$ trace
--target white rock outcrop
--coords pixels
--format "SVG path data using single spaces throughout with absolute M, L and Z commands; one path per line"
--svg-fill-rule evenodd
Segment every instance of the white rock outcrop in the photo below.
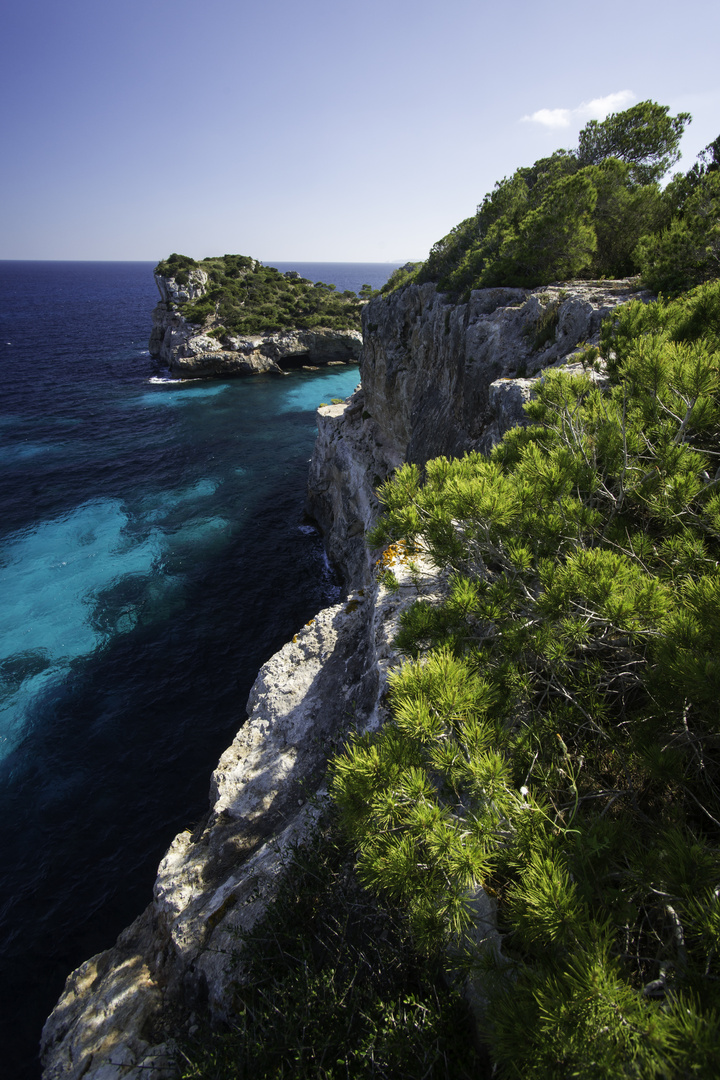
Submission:
M 323 406 L 317 410 L 318 433 L 309 469 L 307 509 L 320 525 L 329 557 L 340 570 L 345 580 L 360 585 L 370 580 L 373 559 L 365 544 L 364 533 L 376 520 L 380 509 L 374 489 L 402 464 L 403 458 L 366 411 L 363 389 L 359 388 L 345 404 Z
M 319 813 L 312 795 L 322 797 L 327 758 L 342 742 L 349 727 L 372 730 L 382 722 L 387 672 L 398 659 L 392 645 L 401 611 L 418 596 L 405 565 L 395 565 L 401 588 L 392 593 L 378 585 L 352 592 L 347 600 L 322 611 L 262 667 L 248 700 L 249 717 L 219 761 L 211 782 L 211 809 L 204 823 L 177 836 L 159 866 L 152 903 L 108 951 L 89 959 L 69 977 L 62 995 L 44 1027 L 41 1052 L 46 1080 L 169 1080 L 175 1075 L 172 1037 L 192 1025 L 194 1008 L 208 1007 L 215 1020 L 225 1018 L 231 982 L 239 976 L 229 960 L 238 947 L 236 929 L 251 929 L 274 895 L 288 850 L 305 836 Z

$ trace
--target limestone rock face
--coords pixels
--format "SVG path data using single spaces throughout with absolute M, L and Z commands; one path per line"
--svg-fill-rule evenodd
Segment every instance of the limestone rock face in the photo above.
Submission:
M 620 302 L 650 296 L 637 290 L 633 281 L 583 282 L 536 290 L 497 288 L 474 291 L 467 305 L 451 305 L 432 285 L 412 286 L 368 304 L 363 317 L 365 341 L 360 371 L 363 386 L 346 403 L 317 410 L 318 434 L 309 471 L 307 510 L 323 530 L 328 554 L 347 580 L 360 583 L 368 579 L 372 562 L 363 535 L 374 523 L 380 510 L 374 489 L 406 460 L 422 464 L 437 455 L 457 456 L 472 450 L 488 451 L 511 427 L 527 422 L 523 408 L 546 369 L 556 366 L 577 374 L 584 369 L 574 358 L 580 345 L 597 343 L 601 320 Z M 592 379 L 604 379 L 602 373 L 589 373 Z
M 41 1049 L 45 1080 L 169 1080 L 173 1076 L 173 1037 L 193 1026 L 193 1009 L 208 1006 L 215 1020 L 224 1019 L 232 981 L 239 976 L 228 959 L 238 948 L 236 929 L 252 929 L 274 894 L 288 849 L 304 839 L 319 811 L 307 802 L 310 791 L 322 795 L 327 756 L 339 746 L 351 725 L 372 731 L 382 722 L 388 669 L 398 660 L 392 646 L 401 611 L 418 596 L 404 566 L 396 566 L 400 587 L 394 594 L 377 585 L 351 594 L 349 600 L 322 611 L 262 667 L 248 700 L 249 717 L 219 761 L 211 782 L 211 811 L 194 832 L 182 832 L 175 838 L 159 867 L 152 903 L 109 950 L 87 961 L 68 978 L 64 992 L 44 1028 Z
M 457 456 L 474 449 L 487 450 L 500 426 L 494 409 L 511 400 L 500 394 L 491 399 L 490 387 L 499 380 L 533 376 L 548 367 L 564 364 L 580 344 L 597 342 L 601 321 L 617 305 L 634 298 L 648 299 L 632 280 L 600 282 L 575 282 L 533 290 L 509 288 L 475 290 L 466 304 L 453 304 L 431 284 L 408 286 L 389 296 L 373 299 L 363 311 L 364 347 L 360 370 L 366 409 L 401 458 L 421 464 L 437 455 Z
M 359 586 L 371 580 L 372 561 L 363 536 L 377 518 L 379 507 L 374 488 L 402 464 L 402 457 L 367 411 L 362 389 L 358 389 L 344 404 L 323 406 L 317 410 L 318 433 L 310 465 L 308 483 L 307 510 L 320 525 L 329 557 L 340 570 L 345 579 Z
M 202 297 L 208 285 L 208 275 L 198 268 L 189 272 L 187 284 L 179 284 L 172 278 L 155 275 L 161 298 L 153 312 L 153 324 L 149 344 L 150 354 L 165 364 L 173 375 L 184 378 L 221 377 L 268 372 L 282 373 L 286 368 L 306 364 L 320 365 L 338 361 L 348 363 L 357 362 L 361 353 L 362 333 L 354 330 L 337 331 L 325 328 L 309 330 L 289 330 L 243 337 L 229 335 L 221 341 L 186 320 L 178 309 L 179 305 Z
M 188 270 L 188 283 L 179 283 L 174 277 L 165 277 L 156 273 L 155 278 L 163 302 L 175 305 L 198 300 L 204 295 L 208 284 L 208 276 L 205 271 L 198 267 Z

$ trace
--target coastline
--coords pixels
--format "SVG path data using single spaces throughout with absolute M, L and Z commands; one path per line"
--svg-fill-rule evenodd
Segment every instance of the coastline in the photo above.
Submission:
M 309 789 L 321 796 L 324 761 L 351 725 L 371 729 L 381 723 L 387 670 L 399 660 L 391 645 L 401 610 L 419 596 L 419 586 L 400 555 L 390 560 L 401 587 L 396 594 L 374 580 L 363 537 L 379 508 L 373 488 L 404 460 L 421 461 L 457 446 L 487 448 L 523 415 L 520 408 L 545 366 L 572 362 L 580 342 L 589 342 L 610 307 L 634 294 L 631 283 L 593 289 L 583 282 L 563 300 L 560 341 L 543 351 L 529 349 L 526 330 L 543 312 L 535 291 L 523 290 L 521 306 L 497 290 L 475 293 L 468 305 L 448 305 L 432 286 L 412 287 L 367 306 L 361 390 L 344 403 L 319 410 L 317 442 L 310 471 L 309 508 L 323 528 L 331 557 L 352 583 L 348 600 L 321 612 L 262 668 L 248 701 L 249 718 L 219 762 L 212 781 L 213 803 L 207 819 L 192 833 L 179 833 L 160 866 L 152 904 L 110 950 L 88 961 L 69 977 L 64 994 L 46 1025 L 42 1041 L 46 1079 L 167 1077 L 173 1035 L 189 1024 L 198 1002 L 206 1001 L 214 1018 L 222 1019 L 226 985 L 223 959 L 230 945 L 233 927 L 253 925 L 264 909 L 282 866 L 282 854 L 312 826 L 313 814 L 304 793 Z M 423 595 L 431 595 L 440 585 L 428 566 L 423 577 Z M 517 376 L 521 348 L 530 361 L 532 377 Z M 429 384 L 441 389 L 422 406 L 423 386 Z M 149 1026 L 155 1030 L 154 1042 L 145 1037 Z

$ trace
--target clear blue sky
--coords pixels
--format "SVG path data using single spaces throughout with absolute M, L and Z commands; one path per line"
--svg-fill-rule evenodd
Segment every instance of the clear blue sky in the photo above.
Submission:
M 122 0 L 26 0 L 5 6 L 1 21 L 0 101 L 2 148 L 0 171 L 0 259 L 158 259 L 174 251 L 200 257 L 232 251 L 272 260 L 384 261 L 424 258 L 431 244 L 470 213 L 497 179 L 561 146 L 571 148 L 586 119 L 649 98 L 695 117 L 684 139 L 682 167 L 690 167 L 698 151 L 720 133 L 720 2 L 716 0 L 607 0 L 596 6 L 565 0 L 490 2 L 477 0 L 367 0 L 355 5 L 336 0 Z

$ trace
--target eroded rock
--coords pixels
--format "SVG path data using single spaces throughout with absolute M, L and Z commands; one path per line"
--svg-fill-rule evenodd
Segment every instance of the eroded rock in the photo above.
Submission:
M 366 409 L 401 459 L 421 464 L 438 455 L 458 456 L 471 450 L 488 450 L 494 438 L 493 427 L 499 396 L 491 400 L 490 386 L 499 380 L 531 378 L 544 369 L 565 363 L 580 345 L 597 343 L 602 320 L 619 304 L 637 298 L 647 300 L 651 294 L 641 291 L 634 279 L 600 282 L 574 282 L 532 290 L 501 288 L 475 290 L 466 304 L 453 304 L 431 284 L 410 285 L 387 297 L 374 298 L 362 312 L 365 340 L 360 372 Z
M 402 464 L 402 458 L 393 443 L 385 438 L 382 430 L 365 407 L 364 392 L 360 388 L 343 404 L 323 406 L 317 410 L 318 433 L 309 468 L 307 510 L 320 524 L 329 557 L 340 570 L 345 579 L 359 585 L 371 580 L 372 556 L 365 543 L 365 533 L 376 521 L 380 508 L 374 489 Z

